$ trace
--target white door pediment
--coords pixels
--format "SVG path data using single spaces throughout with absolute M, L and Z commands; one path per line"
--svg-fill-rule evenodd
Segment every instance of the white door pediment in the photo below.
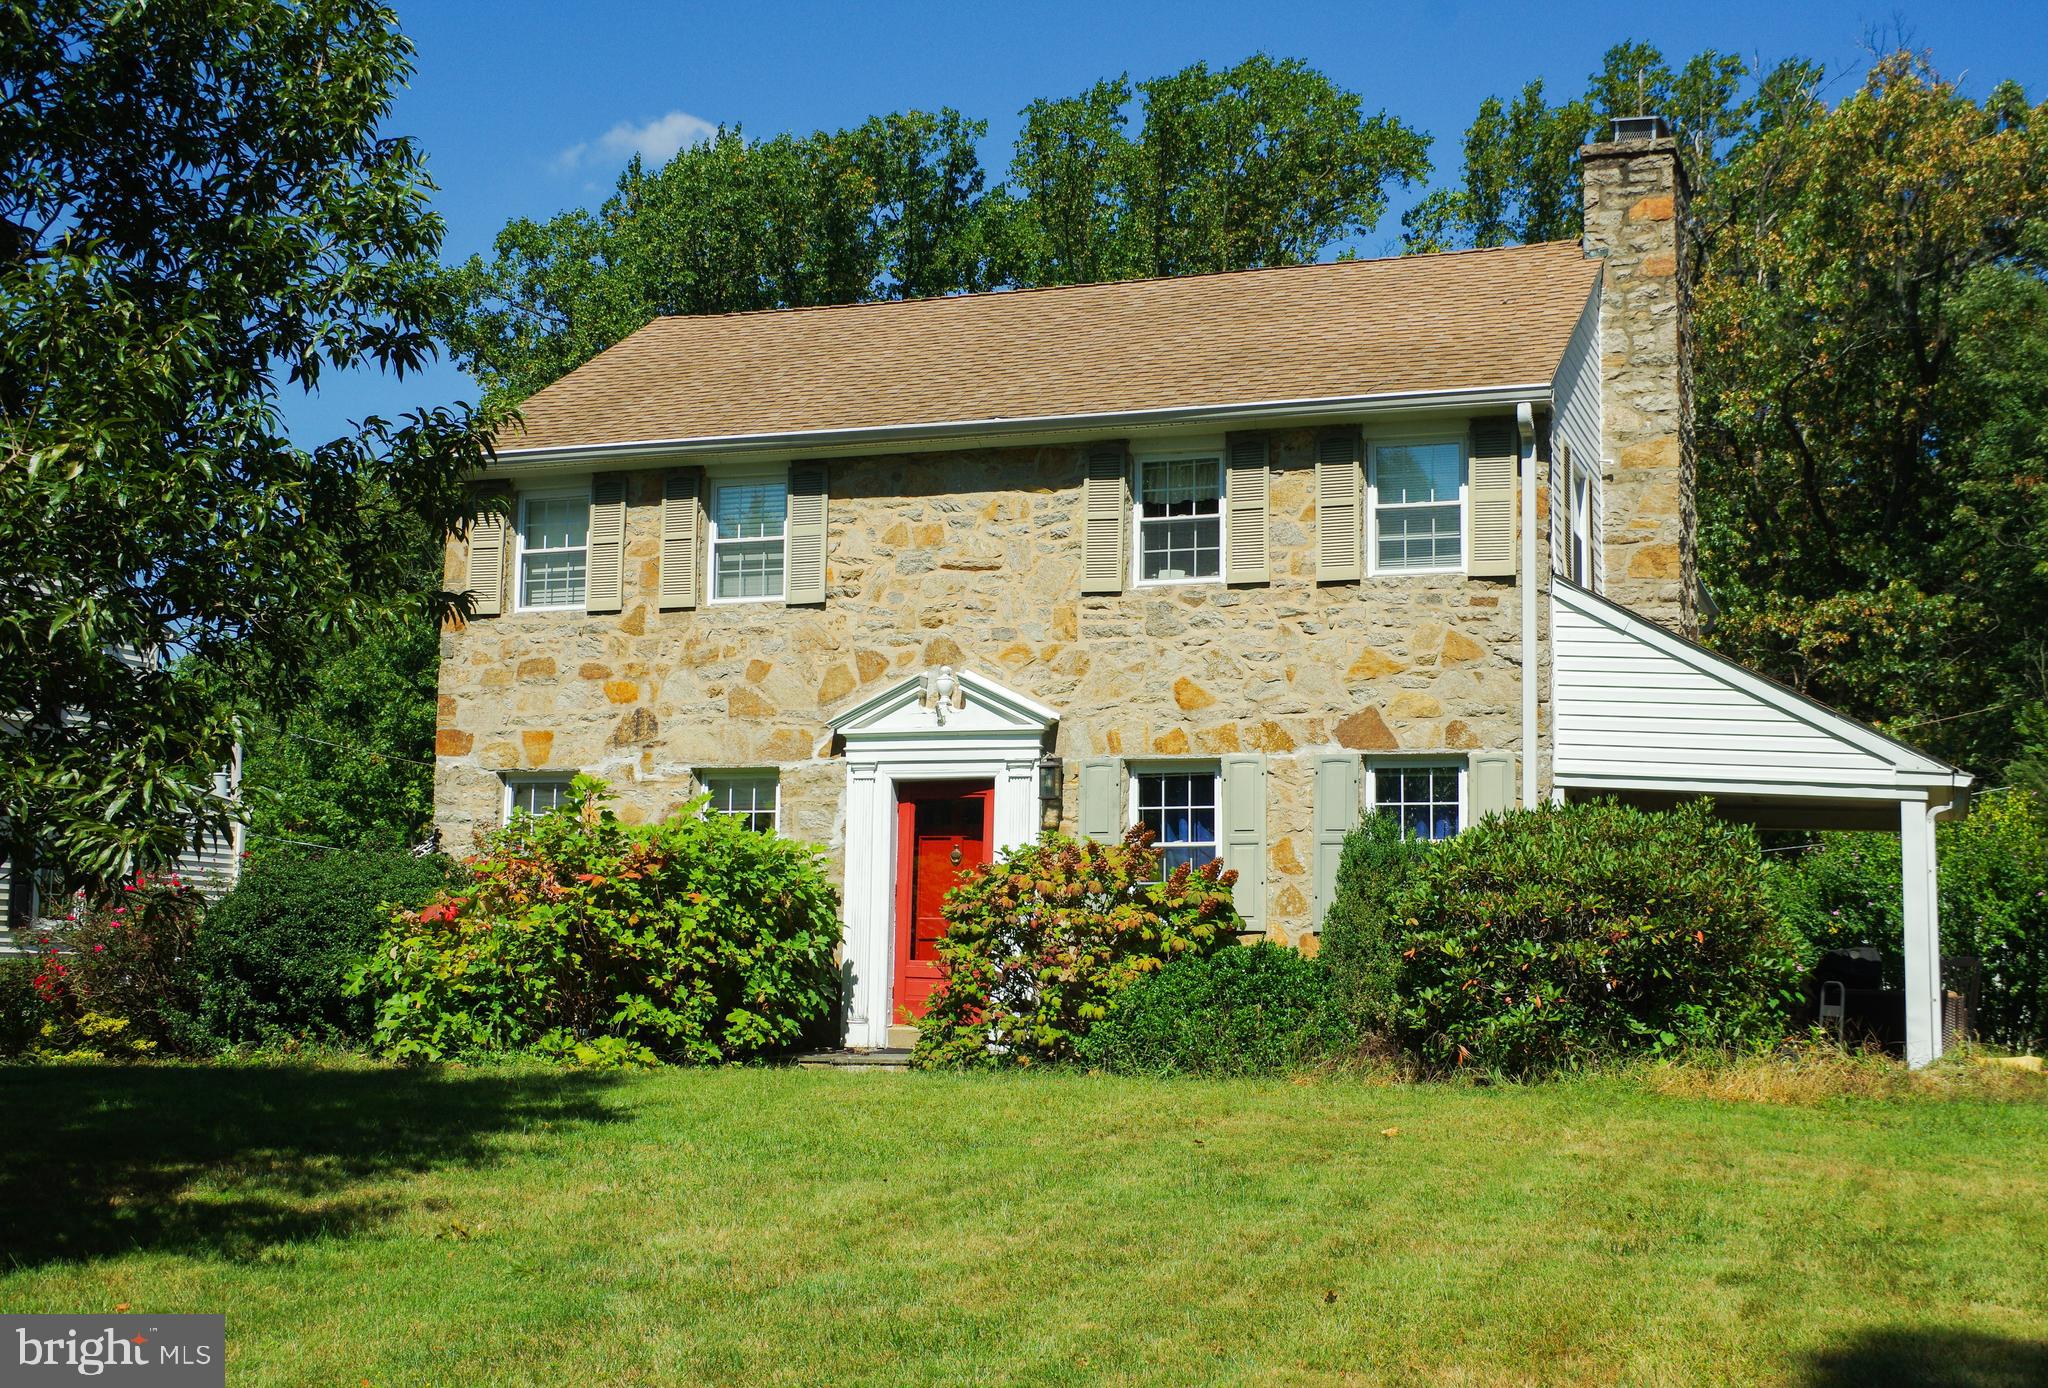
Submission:
M 830 719 L 829 726 L 851 745 L 874 740 L 916 740 L 980 736 L 1039 737 L 1057 722 L 1057 712 L 1039 702 L 970 671 L 942 667 L 906 677 Z

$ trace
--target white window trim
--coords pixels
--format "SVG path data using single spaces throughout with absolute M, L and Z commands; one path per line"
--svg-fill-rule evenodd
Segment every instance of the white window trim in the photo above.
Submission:
M 1212 782 L 1212 802 L 1215 818 L 1212 828 L 1214 835 L 1215 861 L 1222 862 L 1224 846 L 1224 828 L 1222 820 L 1224 803 L 1220 761 L 1208 758 L 1192 758 L 1184 760 L 1142 760 L 1126 763 L 1126 810 L 1124 822 L 1128 827 L 1139 824 L 1139 778 L 1149 775 L 1208 775 Z
M 1468 439 L 1460 433 L 1438 433 L 1377 437 L 1369 440 L 1365 503 L 1366 573 L 1370 576 L 1404 576 L 1466 573 L 1469 556 L 1469 514 L 1470 452 Z M 1459 481 L 1457 494 L 1459 561 L 1456 565 L 1425 567 L 1383 567 L 1379 561 L 1379 528 L 1378 467 L 1380 451 L 1385 448 L 1444 444 L 1457 446 L 1459 458 Z M 1398 509 L 1416 509 L 1449 504 L 1439 501 L 1426 503 L 1388 503 Z
M 1572 581 L 1590 591 L 1595 587 L 1591 522 L 1592 497 L 1595 479 L 1589 470 L 1567 459 L 1568 497 L 1567 526 L 1567 541 L 1569 548 L 1567 572 Z
M 1364 769 L 1363 804 L 1365 814 L 1377 812 L 1382 808 L 1377 798 L 1376 772 L 1383 770 L 1414 770 L 1452 768 L 1458 772 L 1457 788 L 1458 833 L 1462 834 L 1471 824 L 1469 805 L 1469 758 L 1435 755 L 1395 755 L 1372 755 L 1366 759 Z
M 587 517 L 585 542 L 581 549 L 585 557 L 585 600 L 572 603 L 529 604 L 524 601 L 524 561 L 528 553 L 557 554 L 574 552 L 569 548 L 528 551 L 525 535 L 529 501 L 542 500 L 581 500 L 587 508 L 591 498 L 590 484 L 586 482 L 581 488 L 565 487 L 537 489 L 519 493 L 513 542 L 512 585 L 512 603 L 514 612 L 583 611 L 587 605 L 589 574 L 589 538 Z
M 781 828 L 782 796 L 779 770 L 772 767 L 721 767 L 693 768 L 692 775 L 700 792 L 708 796 L 714 794 L 712 782 L 766 782 L 775 788 L 774 807 L 770 819 L 770 827 L 779 835 Z M 717 814 L 739 817 L 728 811 L 717 810 L 707 801 L 701 812 L 707 816 Z
M 788 584 L 788 508 L 790 469 L 757 469 L 714 473 L 706 475 L 703 513 L 705 540 L 703 592 L 708 605 L 741 605 L 785 602 Z M 778 482 L 784 488 L 784 508 L 780 540 L 783 548 L 782 591 L 774 594 L 722 598 L 717 591 L 717 558 L 719 538 L 716 509 L 718 492 L 725 486 Z M 729 543 L 749 543 L 745 540 L 730 539 Z
M 529 773 L 501 773 L 502 788 L 500 824 L 509 824 L 513 815 L 515 790 L 522 786 L 559 783 L 566 788 L 573 782 L 576 772 L 533 772 Z
M 1130 535 L 1131 577 L 1133 587 L 1170 587 L 1225 583 L 1228 572 L 1227 507 L 1228 470 L 1225 466 L 1224 449 L 1221 443 L 1205 440 L 1182 448 L 1155 447 L 1133 452 L 1132 460 Z M 1143 577 L 1143 541 L 1144 533 L 1143 500 L 1144 470 L 1149 464 L 1211 461 L 1216 469 L 1217 491 L 1218 569 L 1214 576 L 1173 579 L 1147 579 Z

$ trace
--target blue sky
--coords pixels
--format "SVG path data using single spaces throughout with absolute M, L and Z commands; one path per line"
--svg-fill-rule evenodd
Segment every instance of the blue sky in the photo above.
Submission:
M 1035 97 L 1074 94 L 1104 75 L 1160 76 L 1198 60 L 1224 65 L 1256 50 L 1302 59 L 1436 139 L 1432 154 L 1441 179 L 1455 174 L 1458 142 L 1479 101 L 1542 76 L 1556 98 L 1579 92 L 1607 46 L 1628 37 L 1655 43 L 1675 63 L 1707 46 L 1752 57 L 1808 56 L 1839 75 L 1832 98 L 1852 88 L 1868 39 L 1904 36 L 1977 97 L 2003 77 L 2018 79 L 2036 102 L 2048 95 L 2048 5 L 2038 0 L 1884 3 L 1722 0 L 1718 3 L 1433 4 L 1257 3 L 953 3 L 697 4 L 396 0 L 402 24 L 419 48 L 417 76 L 397 101 L 391 129 L 414 136 L 426 149 L 448 226 L 447 259 L 485 251 L 506 220 L 596 203 L 634 147 L 659 156 L 706 127 L 736 123 L 752 134 L 840 127 L 889 110 L 951 106 L 990 123 L 982 161 L 999 177 L 1022 106 Z M 446 365 L 403 382 L 372 375 L 329 380 L 318 397 L 286 399 L 287 422 L 303 445 L 333 435 L 362 414 L 475 397 L 464 376 Z M 1421 190 L 1399 195 L 1393 213 L 1360 249 L 1369 254 L 1394 250 L 1401 211 Z

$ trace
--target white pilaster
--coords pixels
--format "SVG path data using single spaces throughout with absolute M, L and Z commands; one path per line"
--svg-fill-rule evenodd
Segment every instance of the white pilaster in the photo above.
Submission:
M 1901 801 L 1901 825 L 1903 908 L 1903 944 L 1906 1004 L 1907 1062 L 1916 1069 L 1939 1057 L 1943 1050 L 1937 857 L 1934 810 L 1925 799 Z

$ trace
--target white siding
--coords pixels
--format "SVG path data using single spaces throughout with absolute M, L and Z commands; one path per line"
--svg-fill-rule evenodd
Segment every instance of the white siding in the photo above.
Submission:
M 1569 481 L 1564 465 L 1567 452 L 1573 465 L 1587 469 L 1597 490 L 1604 472 L 1602 456 L 1603 422 L 1599 346 L 1600 294 L 1597 284 L 1568 343 L 1553 384 L 1555 415 L 1552 429 L 1550 479 L 1550 512 L 1551 564 L 1553 572 L 1565 573 Z M 1596 545 L 1592 588 L 1604 588 L 1603 563 Z
M 1827 791 L 1895 791 L 1908 785 L 1951 784 L 1960 773 L 1604 601 L 1559 584 L 1553 591 L 1555 778 L 1560 785 L 1648 789 L 1777 788 L 1788 794 Z

